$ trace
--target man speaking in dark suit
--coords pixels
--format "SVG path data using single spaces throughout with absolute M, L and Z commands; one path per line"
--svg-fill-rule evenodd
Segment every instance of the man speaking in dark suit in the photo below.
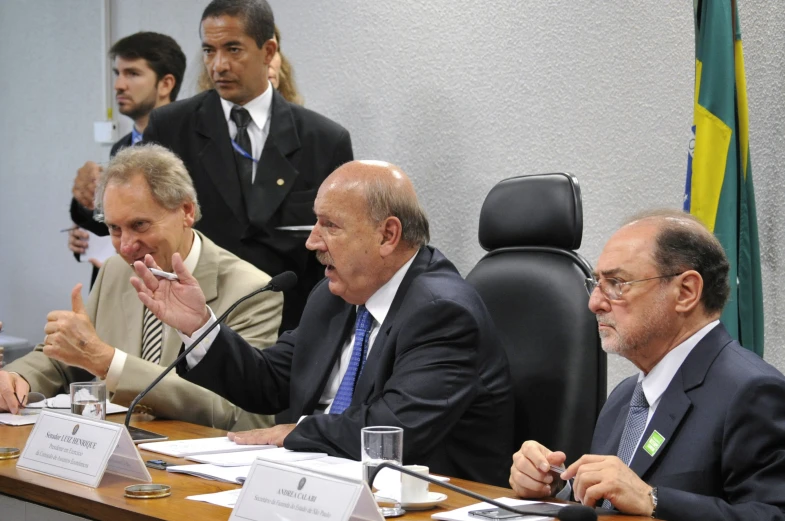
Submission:
M 515 455 L 509 483 L 520 496 L 534 498 L 551 495 L 572 477 L 574 498 L 588 505 L 612 506 L 626 514 L 646 515 L 669 521 L 785 520 L 785 376 L 732 339 L 718 320 L 729 294 L 729 265 L 719 242 L 698 220 L 682 212 L 662 211 L 644 215 L 621 228 L 608 242 L 599 258 L 595 278 L 587 279 L 591 310 L 596 313 L 603 350 L 628 358 L 641 372 L 622 382 L 610 395 L 596 423 L 591 454 L 582 456 L 558 476 L 548 471 L 551 465 L 563 465 L 567 456 L 562 452 L 553 452 L 534 441 L 527 441 Z
M 323 276 L 321 267 L 303 245 L 308 233 L 292 228 L 313 225 L 315 219 L 312 208 L 316 192 L 321 183 L 335 168 L 352 159 L 350 134 L 338 124 L 316 113 L 286 101 L 268 82 L 267 68 L 276 52 L 273 12 L 265 0 L 214 0 L 203 10 L 201 32 L 204 62 L 216 89 L 154 111 L 143 140 L 161 143 L 182 158 L 193 180 L 202 205 L 203 219 L 196 227 L 217 244 L 272 275 L 292 269 L 300 281 L 295 289 L 285 292 L 282 331 L 296 327 L 310 290 Z
M 404 427 L 404 463 L 427 464 L 433 472 L 495 484 L 505 483 L 510 461 L 513 405 L 508 364 L 490 315 L 477 293 L 438 250 L 429 246 L 429 224 L 408 178 L 395 166 L 379 162 L 356 161 L 342 166 L 324 181 L 315 199 L 316 224 L 306 244 L 324 266 L 326 278 L 311 293 L 298 328 L 283 334 L 275 345 L 263 351 L 255 350 L 231 330 L 221 325 L 206 340 L 206 345 L 195 348 L 178 371 L 184 378 L 214 391 L 247 411 L 271 414 L 287 409 L 290 423 L 231 436 L 239 443 L 271 443 L 295 450 L 318 451 L 359 460 L 361 427 L 376 425 Z M 179 330 L 187 346 L 214 321 L 198 286 L 176 256 L 172 263 L 180 283 L 157 280 L 141 261 L 134 264 L 141 279 L 132 280 L 141 300 L 164 322 Z

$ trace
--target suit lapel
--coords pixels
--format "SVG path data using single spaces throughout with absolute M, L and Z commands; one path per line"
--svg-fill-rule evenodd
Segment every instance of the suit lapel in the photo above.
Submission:
M 122 343 L 126 348 L 126 352 L 130 355 L 141 357 L 142 328 L 143 320 L 144 306 L 139 299 L 136 290 L 129 283 L 127 283 L 122 286 L 122 293 L 120 297 L 121 314 L 117 320 L 125 324 L 125 338 L 127 341 Z M 126 281 L 133 272 L 129 267 L 128 272 L 122 274 Z
M 663 395 L 659 404 L 644 433 L 631 461 L 630 467 L 638 476 L 642 477 L 662 454 L 666 451 L 675 431 L 691 407 L 691 402 L 684 390 L 680 370 L 676 374 Z M 653 445 L 646 444 L 651 438 Z
M 377 375 L 377 370 L 387 356 L 386 351 L 391 348 L 388 344 L 388 336 L 396 319 L 397 313 L 414 279 L 426 270 L 432 257 L 432 250 L 424 246 L 416 255 L 415 259 L 403 279 L 397 291 L 384 321 L 381 325 L 356 386 L 353 398 L 353 403 L 362 403 L 368 399 L 374 390 L 374 385 Z
M 721 324 L 713 329 L 697 344 L 676 373 L 665 391 L 633 457 L 630 467 L 643 479 L 653 464 L 666 452 L 675 432 L 691 408 L 692 402 L 689 397 L 689 391 L 702 385 L 711 365 L 724 347 L 733 340 Z M 653 438 L 656 443 L 645 448 L 655 430 L 660 435 Z
M 278 209 L 290 191 L 299 173 L 286 158 L 301 147 L 291 111 L 288 104 L 278 92 L 273 90 L 271 117 L 268 136 L 257 168 L 250 199 L 252 202 L 248 211 L 248 216 L 251 223 L 255 228 L 263 228 Z
M 246 225 L 248 221 L 245 211 L 245 206 L 238 177 L 234 153 L 232 147 L 227 124 L 218 94 L 214 91 L 209 91 L 205 96 L 201 105 L 197 111 L 196 124 L 196 131 L 203 139 L 202 147 L 199 154 L 202 165 L 219 193 L 237 218 L 240 223 Z
M 324 347 L 317 350 L 314 360 L 309 365 L 314 370 L 303 379 L 311 381 L 315 384 L 307 387 L 312 390 L 302 410 L 309 414 L 315 410 L 317 406 L 322 393 L 327 384 L 327 381 L 340 354 L 343 346 L 352 333 L 356 317 L 356 309 L 354 305 L 346 304 L 341 311 L 333 316 L 328 326 L 325 341 L 319 345 Z

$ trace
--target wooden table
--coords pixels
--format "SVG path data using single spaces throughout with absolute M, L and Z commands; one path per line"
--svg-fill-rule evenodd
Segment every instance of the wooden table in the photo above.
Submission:
M 112 474 L 106 474 L 99 487 L 95 489 L 21 469 L 17 469 L 15 459 L 0 461 L 0 493 L 23 501 L 35 503 L 79 516 L 102 520 L 130 521 L 153 520 L 227 520 L 231 512 L 228 508 L 185 499 L 186 496 L 211 493 L 240 488 L 236 485 L 207 480 L 191 476 L 150 469 L 153 482 L 172 485 L 172 496 L 163 499 L 133 500 L 124 497 L 124 487 L 135 482 Z M 174 421 L 157 421 L 153 422 L 133 422 L 136 426 L 167 435 L 172 440 L 221 436 L 225 431 Z M 407 513 L 401 520 L 428 520 L 434 512 L 458 508 L 478 502 L 472 499 L 450 491 L 442 490 L 448 494 L 448 500 L 433 510 Z M 23 448 L 33 426 L 13 427 L 0 425 L 0 446 Z M 514 497 L 512 490 L 452 478 L 451 483 L 493 498 L 504 496 Z M 141 454 L 144 460 L 161 459 L 178 465 L 193 463 L 180 458 L 170 457 L 142 450 Z M 625 520 L 651 519 L 632 516 L 609 516 L 604 519 Z M 123 415 L 109 416 L 110 421 L 122 422 Z

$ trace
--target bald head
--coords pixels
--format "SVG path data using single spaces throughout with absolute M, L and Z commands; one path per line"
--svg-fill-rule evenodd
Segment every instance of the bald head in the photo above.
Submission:
M 315 199 L 314 208 L 317 221 L 306 243 L 307 248 L 316 252 L 317 260 L 325 266 L 325 276 L 329 281 L 329 291 L 352 304 L 363 304 L 398 272 L 429 240 L 428 221 L 418 202 L 410 180 L 397 166 L 377 161 L 353 161 L 340 167 L 323 182 Z
M 729 264 L 723 248 L 715 236 L 695 217 L 682 211 L 667 209 L 646 212 L 635 216 L 617 233 L 650 230 L 654 235 L 654 243 L 651 253 L 655 264 L 661 274 L 682 272 L 694 269 L 703 279 L 703 289 L 701 301 L 707 314 L 714 315 L 720 314 L 729 296 Z
M 372 160 L 358 160 L 344 164 L 336 170 L 324 181 L 320 190 L 338 190 L 347 192 L 356 191 L 357 195 L 364 198 L 367 208 L 367 215 L 373 224 L 380 223 L 389 217 L 395 217 L 400 221 L 402 229 L 402 241 L 409 246 L 418 248 L 427 245 L 430 239 L 427 216 L 420 205 L 411 180 L 398 166 L 387 162 Z

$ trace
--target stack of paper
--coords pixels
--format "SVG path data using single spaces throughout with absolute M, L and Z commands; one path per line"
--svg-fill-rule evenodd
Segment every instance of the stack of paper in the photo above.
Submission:
M 70 395 L 66 394 L 61 394 L 43 401 L 28 404 L 29 408 L 26 414 L 16 415 L 9 413 L 0 413 L 0 424 L 15 426 L 35 424 L 41 407 L 52 408 L 62 411 L 69 412 L 71 406 Z M 106 415 L 127 412 L 127 407 L 108 402 L 106 405 Z
M 250 466 L 257 459 L 262 459 L 268 461 L 288 463 L 292 462 L 323 458 L 328 456 L 324 453 L 300 452 L 291 451 L 286 448 L 271 448 L 238 452 L 228 452 L 212 454 L 189 456 L 186 459 L 200 463 L 211 464 L 224 467 L 243 466 Z
M 190 464 L 188 465 L 169 466 L 165 469 L 169 472 L 188 474 L 206 479 L 238 484 L 242 484 L 250 471 L 251 465 L 241 466 L 224 467 L 210 464 Z
M 275 449 L 276 445 L 239 445 L 224 436 L 220 436 L 222 437 L 169 441 L 142 443 L 137 446 L 142 449 L 163 454 L 168 456 L 181 457 L 232 452 L 249 451 L 264 449 Z

